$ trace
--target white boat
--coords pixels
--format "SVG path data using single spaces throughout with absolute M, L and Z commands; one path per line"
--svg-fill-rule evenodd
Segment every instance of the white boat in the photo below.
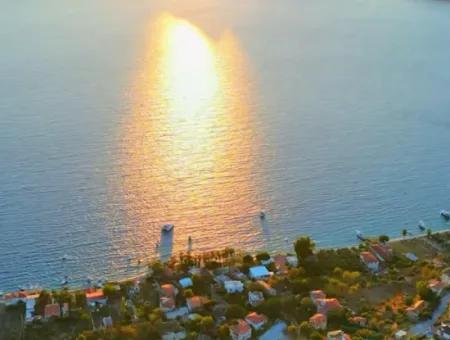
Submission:
M 266 215 L 265 211 L 263 210 L 261 210 L 259 215 L 260 217 L 260 219 L 265 219 Z
M 426 225 L 424 221 L 422 220 L 421 219 L 418 223 L 418 228 L 422 231 L 424 231 L 426 227 Z
M 356 236 L 359 240 L 363 241 L 367 240 L 366 239 L 363 235 L 361 231 L 357 230 L 355 230 Z
M 68 285 L 69 281 L 68 280 L 68 276 L 63 277 L 65 278 L 59 283 L 63 286 Z
M 440 215 L 446 219 L 450 219 L 450 211 L 445 210 L 441 210 Z
M 165 232 L 170 232 L 172 229 L 173 231 L 174 225 L 172 224 L 164 224 L 162 228 L 162 231 Z

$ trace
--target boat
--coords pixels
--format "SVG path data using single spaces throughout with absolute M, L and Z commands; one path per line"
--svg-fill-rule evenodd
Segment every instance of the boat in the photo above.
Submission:
M 422 220 L 421 219 L 418 223 L 418 227 L 421 231 L 425 231 L 426 225 L 424 221 Z
M 63 277 L 65 278 L 59 283 L 63 286 L 64 286 L 68 285 L 69 281 L 68 280 L 68 276 Z
M 174 225 L 172 224 L 164 224 L 162 228 L 162 231 L 165 232 L 170 232 L 172 229 L 173 231 Z
M 193 245 L 192 244 L 193 240 L 192 242 L 192 237 L 190 236 L 189 235 L 188 240 L 189 245 Z
M 445 210 L 441 210 L 440 215 L 446 219 L 448 219 L 446 220 L 450 219 L 450 211 Z
M 364 241 L 366 241 L 366 239 L 363 235 L 361 231 L 357 230 L 355 230 L 356 236 L 359 240 Z
M 260 219 L 265 219 L 266 215 L 265 211 L 263 210 L 261 210 L 259 215 L 260 217 Z

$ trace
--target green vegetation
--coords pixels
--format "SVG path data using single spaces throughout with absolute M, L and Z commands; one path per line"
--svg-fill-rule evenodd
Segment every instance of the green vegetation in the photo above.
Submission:
M 107 300 L 105 305 L 88 303 L 85 291 L 55 290 L 51 292 L 44 290 L 40 292 L 35 305 L 35 315 L 43 317 L 45 306 L 51 303 L 68 304 L 69 312 L 44 321 L 37 319 L 28 324 L 24 324 L 25 307 L 24 303 L 0 309 L 0 325 L 9 339 L 160 339 L 164 334 L 177 333 L 184 334 L 187 339 L 196 339 L 201 335 L 228 340 L 230 329 L 239 319 L 244 319 L 251 311 L 267 316 L 267 323 L 258 331 L 253 330 L 252 335 L 256 337 L 269 328 L 277 320 L 284 320 L 288 325 L 286 332 L 294 339 L 323 339 L 327 331 L 340 329 L 351 335 L 353 339 L 382 339 L 393 334 L 395 329 L 408 329 L 416 320 L 406 311 L 421 299 L 426 302 L 425 307 L 418 312 L 418 320 L 428 319 L 441 300 L 429 287 L 429 282 L 440 278 L 443 266 L 436 267 L 433 260 L 437 253 L 444 251 L 440 256 L 440 262 L 445 262 L 450 254 L 450 235 L 435 233 L 421 239 L 407 238 L 390 242 L 386 235 L 361 243 L 358 247 L 334 249 L 315 249 L 315 243 L 306 235 L 293 242 L 298 261 L 298 267 L 287 266 L 287 271 L 279 272 L 269 253 L 242 254 L 232 249 L 201 254 L 181 254 L 166 263 L 156 261 L 150 264 L 148 274 L 137 283 L 131 280 L 125 282 L 104 284 L 103 293 Z M 315 329 L 308 320 L 320 310 L 310 296 L 312 290 L 321 290 L 329 298 L 336 298 L 340 307 L 327 311 L 327 324 L 325 330 Z M 388 245 L 393 251 L 386 260 L 380 262 L 380 271 L 374 274 L 361 262 L 360 255 L 361 251 L 373 251 L 373 242 Z M 182 313 L 177 317 L 170 317 L 163 304 L 159 309 L 160 299 L 164 294 L 159 287 L 164 284 L 174 285 L 173 308 Z M 247 275 L 250 267 L 265 264 L 274 274 L 263 283 L 250 280 Z M 221 280 L 242 281 L 243 290 L 227 293 Z M 188 318 L 183 310 L 189 297 L 200 303 Z M 248 299 L 248 292 L 261 292 L 263 299 L 252 306 Z M 187 276 L 192 279 L 192 287 L 183 289 L 177 281 Z M 411 261 L 403 255 L 408 252 L 416 254 L 420 261 Z M 112 320 L 113 327 L 104 327 L 105 320 Z M 358 316 L 364 323 L 352 321 L 354 316 Z M 401 234 L 405 237 L 408 233 L 405 228 Z

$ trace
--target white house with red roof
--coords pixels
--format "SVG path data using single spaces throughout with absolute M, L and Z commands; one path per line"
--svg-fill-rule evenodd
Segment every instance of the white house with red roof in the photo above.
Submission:
M 316 300 L 317 312 L 326 315 L 329 311 L 338 310 L 342 309 L 342 306 L 337 298 L 328 298 L 326 299 L 318 299 Z
M 251 312 L 253 313 L 249 313 L 245 318 L 245 321 L 250 325 L 256 330 L 257 330 L 261 329 L 268 319 L 267 318 L 265 315 L 256 313 L 257 312 Z
M 378 259 L 371 253 L 367 251 L 360 253 L 360 258 L 363 263 L 368 267 L 368 269 L 375 272 L 379 270 L 379 265 L 380 263 Z
M 231 325 L 229 328 L 230 335 L 233 340 L 245 340 L 250 339 L 252 335 L 252 331 L 250 325 L 245 321 L 241 319 L 239 319 L 236 323 L 236 324 Z
M 315 303 L 316 305 L 316 301 L 319 299 L 326 299 L 326 294 L 321 290 L 315 290 L 310 292 L 310 297 L 314 304 Z
M 174 310 L 175 308 L 176 307 L 174 298 L 170 297 L 162 296 L 160 298 L 160 309 L 164 312 L 169 312 Z

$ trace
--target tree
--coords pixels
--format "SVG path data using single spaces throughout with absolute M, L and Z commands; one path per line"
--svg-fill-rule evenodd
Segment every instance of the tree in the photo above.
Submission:
M 308 339 L 313 330 L 312 326 L 306 321 L 303 321 L 300 325 L 300 334 L 305 337 Z
M 405 237 L 406 237 L 408 233 L 407 229 L 403 229 L 402 232 L 402 236 Z
M 384 243 L 388 242 L 390 238 L 389 237 L 389 236 L 382 234 L 384 235 L 380 235 L 379 238 L 379 242 Z
M 427 236 L 429 239 L 432 235 L 432 230 L 433 229 L 429 228 L 427 230 Z
M 252 256 L 249 254 L 248 254 L 243 257 L 243 263 L 247 265 L 252 265 L 254 264 L 254 260 Z
M 206 332 L 212 329 L 214 325 L 214 321 L 212 317 L 213 316 L 206 316 L 202 318 L 200 323 L 201 329 L 205 332 Z
M 86 295 L 84 291 L 76 291 L 75 294 L 75 305 L 80 308 L 83 309 L 87 306 L 87 302 Z
M 416 284 L 416 290 L 418 295 L 423 299 L 429 301 L 433 299 L 434 298 L 434 294 L 430 288 L 428 288 L 428 283 L 425 281 L 418 281 Z
M 35 306 L 34 308 L 35 314 L 43 316 L 45 307 L 46 305 L 51 303 L 52 299 L 51 300 L 51 295 L 48 291 L 44 290 L 42 290 L 39 296 L 36 300 Z
M 221 325 L 218 331 L 220 339 L 227 340 L 228 340 L 230 335 L 229 330 L 229 329 L 228 325 Z
M 226 317 L 229 319 L 240 319 L 244 318 L 246 314 L 246 310 L 241 306 L 239 305 L 233 304 L 231 305 L 230 305 L 226 311 Z
M 261 262 L 262 261 L 266 261 L 270 259 L 270 255 L 266 252 L 261 252 L 263 253 L 259 253 L 256 255 L 256 259 Z
M 297 239 L 294 244 L 295 251 L 297 255 L 297 257 L 299 261 L 304 260 L 308 257 L 312 255 L 315 247 L 315 243 L 307 236 L 304 236 Z
M 106 284 L 103 289 L 104 296 L 108 298 L 108 299 L 112 299 L 118 296 L 119 294 L 119 289 L 117 289 L 115 285 L 110 284 Z
M 322 340 L 323 338 L 323 337 L 319 332 L 315 331 L 311 333 L 310 338 L 312 340 Z
M 185 298 L 190 298 L 194 296 L 192 289 L 184 289 L 183 294 Z

